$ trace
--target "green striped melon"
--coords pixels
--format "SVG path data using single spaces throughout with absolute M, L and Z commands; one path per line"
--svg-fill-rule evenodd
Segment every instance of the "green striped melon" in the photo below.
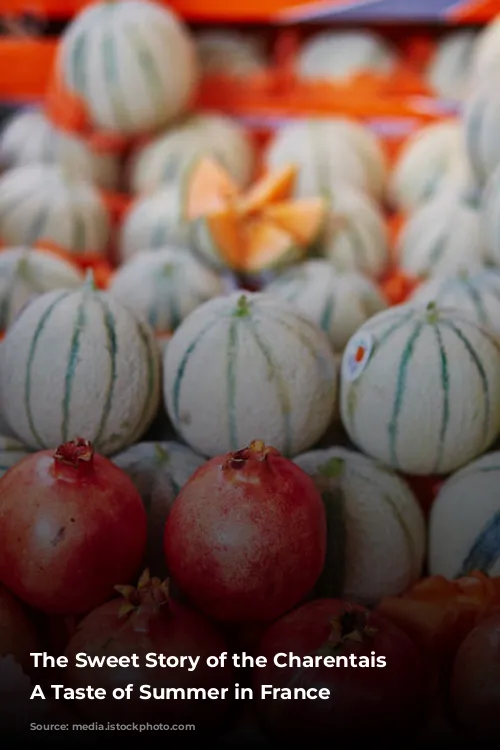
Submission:
M 205 267 L 185 249 L 169 247 L 154 251 L 146 251 L 138 254 L 130 261 L 118 270 L 111 282 L 109 292 L 135 313 L 147 321 L 159 338 L 171 334 L 192 311 L 205 302 L 224 293 L 224 283 L 222 278 Z
M 8 331 L 3 346 L 2 385 L 5 415 L 17 437 L 32 449 L 49 449 L 80 436 L 92 441 L 97 452 L 107 455 L 115 453 L 140 439 L 157 412 L 160 396 L 160 363 L 159 352 L 151 328 L 108 293 L 96 291 L 90 277 L 82 288 L 76 291 L 53 291 L 38 297 L 21 314 Z
M 328 540 L 325 566 L 315 593 L 320 597 L 343 598 L 372 605 L 385 596 L 397 596 L 413 585 L 422 573 L 426 543 L 426 530 L 422 512 L 417 501 L 406 482 L 385 466 L 357 452 L 336 446 L 303 454 L 295 459 L 295 463 L 313 478 L 323 497 L 327 518 Z
M 75 254 L 94 253 L 105 255 L 110 237 L 111 225 L 107 209 L 97 188 L 82 178 L 55 165 L 31 164 L 8 171 L 0 179 L 0 241 L 9 246 L 31 245 L 41 240 L 49 241 Z
M 267 65 L 267 59 L 259 36 L 242 33 L 233 29 L 209 29 L 199 32 L 195 37 L 200 65 L 204 75 L 221 75 L 235 77 L 246 77 L 264 72 Z
M 392 72 L 397 62 L 397 54 L 381 36 L 371 31 L 354 29 L 352 30 L 325 30 L 312 35 L 302 46 L 298 54 L 297 65 L 298 75 L 304 78 L 323 80 L 341 81 L 369 71 L 381 74 L 388 74 Z
M 376 285 L 368 278 L 356 272 L 339 272 L 326 260 L 310 260 L 291 269 L 283 274 L 265 288 L 265 292 L 276 296 L 293 305 L 297 312 L 307 317 L 328 335 L 335 351 L 341 352 L 350 338 L 361 325 L 372 316 L 386 308 L 387 304 Z
M 378 205 L 365 193 L 358 189 L 345 185 L 340 185 L 329 191 L 330 211 L 319 247 L 319 253 L 330 260 L 341 271 L 358 271 L 376 279 L 381 277 L 387 270 L 390 259 L 389 239 L 386 219 Z
M 199 456 L 186 446 L 174 441 L 164 442 L 143 442 L 132 446 L 112 459 L 115 464 L 128 474 L 142 498 L 148 517 L 148 541 L 144 565 L 157 575 L 163 577 L 167 574 L 163 544 L 165 524 L 171 507 L 181 489 L 199 467 L 205 463 L 205 459 Z
M 472 83 L 475 84 L 479 83 L 483 80 L 489 80 L 500 62 L 500 14 L 497 14 L 494 18 L 481 29 L 477 37 L 471 68 Z
M 500 88 L 496 85 L 492 85 L 492 78 L 488 76 L 477 83 L 467 100 L 463 115 L 463 125 L 465 133 L 467 154 L 475 178 L 480 185 L 484 185 L 495 170 L 500 164 L 500 142 L 498 135 L 500 124 Z M 497 81 L 500 69 L 500 59 L 493 79 Z
M 418 288 L 411 299 L 420 304 L 425 304 L 434 301 L 441 307 L 455 308 L 473 316 L 478 324 L 487 326 L 500 336 L 500 270 L 493 268 L 485 268 L 475 273 L 464 272 L 451 276 L 436 277 L 431 279 Z
M 40 109 L 30 109 L 17 112 L 9 119 L 0 135 L 0 169 L 4 170 L 35 163 L 46 164 L 62 164 L 65 169 L 71 170 L 104 189 L 113 190 L 119 188 L 120 176 L 120 161 L 115 155 L 95 152 L 80 138 L 70 133 L 58 130 Z
M 481 219 L 483 235 L 488 249 L 488 261 L 499 268 L 500 266 L 500 163 L 497 168 L 491 175 L 483 191 L 481 198 Z
M 462 101 L 470 90 L 472 60 L 474 55 L 477 38 L 477 31 L 467 28 L 446 33 L 437 43 L 426 70 L 426 77 L 427 81 L 438 96 L 447 99 L 458 101 Z
M 442 190 L 412 214 L 400 234 L 398 242 L 399 264 L 402 269 L 412 276 L 423 279 L 439 275 L 453 274 L 465 269 L 473 271 L 482 267 L 487 259 L 488 253 L 482 232 L 481 217 L 476 197 L 466 191 L 451 189 Z
M 462 311 L 431 305 L 426 306 L 413 304 L 400 305 L 378 314 L 362 326 L 350 340 L 343 354 L 341 381 L 341 415 L 344 426 L 355 445 L 367 454 L 406 474 L 425 475 L 446 474 L 461 467 L 489 448 L 500 433 L 500 339 L 488 329 L 478 325 L 474 317 Z
M 240 449 L 255 439 L 261 439 L 287 456 L 292 456 L 313 446 L 326 430 L 334 414 L 337 390 L 337 371 L 333 351 L 326 335 L 312 323 L 299 315 L 286 303 L 267 294 L 237 292 L 207 302 L 190 314 L 176 331 L 166 347 L 164 363 L 164 397 L 170 419 L 175 429 L 192 448 L 203 455 L 213 456 Z
M 151 193 L 166 184 L 179 182 L 197 159 L 205 156 L 215 158 L 227 171 L 238 185 L 245 186 L 249 183 L 253 176 L 256 164 L 256 150 L 245 128 L 235 120 L 216 114 L 196 114 L 188 117 L 155 138 L 134 153 L 129 165 L 130 175 L 129 182 L 131 191 L 136 194 Z
M 75 289 L 82 285 L 84 278 L 81 271 L 77 267 L 53 254 L 23 247 L 5 249 L 0 254 L 0 331 L 5 331 L 11 324 L 24 307 L 33 299 L 47 292 L 58 289 Z
M 56 62 L 57 74 L 68 91 L 80 97 L 95 128 L 131 136 L 154 131 L 165 126 L 189 107 L 197 88 L 199 72 L 195 46 L 187 29 L 171 9 L 149 0 L 113 0 L 113 2 L 95 2 L 84 8 L 66 28 L 61 37 Z
M 432 507 L 429 523 L 429 569 L 431 575 L 441 575 L 450 579 L 465 576 L 478 569 L 491 576 L 500 576 L 500 452 L 495 451 L 487 454 L 471 463 L 450 477 L 441 488 Z
M 446 187 L 463 183 L 469 178 L 469 169 L 465 148 L 465 141 L 460 122 L 454 119 L 449 119 L 429 124 L 421 128 L 409 137 L 398 156 L 397 160 L 392 171 L 388 187 L 388 199 L 393 208 L 408 213 L 425 204 L 441 190 Z
M 26 457 L 30 453 L 23 444 L 14 438 L 2 434 L 0 437 L 0 477 L 4 475 L 8 470 L 17 464 Z
M 179 184 L 163 186 L 150 194 L 145 195 L 134 200 L 125 216 L 121 227 L 118 248 L 121 261 L 125 262 L 131 259 L 136 253 L 147 250 L 157 250 L 169 245 L 189 247 L 189 225 L 186 221 L 183 214 L 183 194 Z
M 295 190 L 298 197 L 313 197 L 319 194 L 327 194 L 339 186 L 351 185 L 367 192 L 379 200 L 384 195 L 387 176 L 387 166 L 383 151 L 377 139 L 371 131 L 357 122 L 341 117 L 335 118 L 300 121 L 294 121 L 281 127 L 271 142 L 264 156 L 266 166 L 270 169 L 276 169 L 295 162 L 300 169 Z

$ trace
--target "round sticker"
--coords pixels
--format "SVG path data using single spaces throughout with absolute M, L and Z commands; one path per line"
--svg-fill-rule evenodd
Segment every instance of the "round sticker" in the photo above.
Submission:
M 367 333 L 365 334 L 360 334 L 351 339 L 346 349 L 343 361 L 343 377 L 348 381 L 353 381 L 357 379 L 364 370 L 371 356 L 374 345 L 373 337 Z

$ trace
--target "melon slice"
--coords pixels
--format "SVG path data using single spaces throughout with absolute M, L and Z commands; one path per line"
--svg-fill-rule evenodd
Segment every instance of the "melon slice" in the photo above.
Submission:
M 242 197 L 238 203 L 238 209 L 242 215 L 259 212 L 267 205 L 289 198 L 294 188 L 297 175 L 297 168 L 291 165 L 288 165 L 266 175 L 261 179 Z
M 286 166 L 262 178 L 246 192 L 239 191 L 230 178 L 218 164 L 209 159 L 202 159 L 189 176 L 186 191 L 186 204 L 185 213 L 189 221 L 201 230 L 193 232 L 193 244 L 198 253 L 221 270 L 227 268 L 240 273 L 256 273 L 288 263 L 303 255 L 318 237 L 327 214 L 327 202 L 321 198 L 295 200 L 291 198 L 297 172 L 295 166 Z
M 244 228 L 245 258 L 245 270 L 249 272 L 257 272 L 263 269 L 270 269 L 296 258 L 306 252 L 301 250 L 290 233 L 270 221 L 259 218 L 247 222 Z
M 300 244 L 308 245 L 315 242 L 321 232 L 324 223 L 327 206 L 325 199 L 318 197 L 312 197 L 291 202 L 287 201 L 265 206 L 262 211 L 263 218 L 273 222 L 282 229 L 288 232 Z
M 190 220 L 195 219 L 212 211 L 218 211 L 226 206 L 228 202 L 233 202 L 238 196 L 238 188 L 225 170 L 214 160 L 204 157 L 197 162 L 188 179 L 188 186 L 185 207 L 186 218 Z

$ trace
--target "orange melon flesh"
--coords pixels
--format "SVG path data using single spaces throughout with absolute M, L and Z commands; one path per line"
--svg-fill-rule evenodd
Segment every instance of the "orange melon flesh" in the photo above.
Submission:
M 237 271 L 243 271 L 245 268 L 245 242 L 240 220 L 236 211 L 230 207 L 226 207 L 216 211 L 214 211 L 204 217 L 208 231 L 212 240 L 229 267 Z
M 264 207 L 262 211 L 262 217 L 273 222 L 279 227 L 289 233 L 299 245 L 308 245 L 314 242 L 320 234 L 324 223 L 327 210 L 327 205 L 325 199 L 317 197 L 278 203 Z
M 213 212 L 217 212 L 236 199 L 239 192 L 238 188 L 223 168 L 212 159 L 203 158 L 196 164 L 188 178 L 188 187 L 186 199 L 186 216 L 188 221 Z
M 238 203 L 238 209 L 242 215 L 261 211 L 266 205 L 289 198 L 294 188 L 297 175 L 297 171 L 296 167 L 290 165 L 282 168 L 265 176 L 249 189 L 248 193 L 242 197 Z
M 245 247 L 245 271 L 256 272 L 269 269 L 280 264 L 290 253 L 299 249 L 291 235 L 280 227 L 260 217 L 245 223 L 244 227 Z

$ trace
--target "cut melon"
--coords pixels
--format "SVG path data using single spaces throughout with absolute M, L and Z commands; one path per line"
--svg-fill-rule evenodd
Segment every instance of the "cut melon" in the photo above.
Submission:
M 308 245 L 320 236 L 325 220 L 326 202 L 322 197 L 301 199 L 294 201 L 292 206 L 287 202 L 282 202 L 263 207 L 262 215 L 293 236 L 299 244 Z
M 287 165 L 279 169 L 266 175 L 253 186 L 238 204 L 239 211 L 243 214 L 260 212 L 266 205 L 285 200 L 292 194 L 295 184 L 297 173 L 297 168 L 291 165 Z
M 327 211 L 327 203 L 318 197 L 308 201 L 288 199 L 294 188 L 296 169 L 292 166 L 287 166 L 265 176 L 245 192 L 238 191 L 228 174 L 215 161 L 205 158 L 200 160 L 189 176 L 185 191 L 185 214 L 190 223 L 190 243 L 198 254 L 218 270 L 225 268 L 243 273 L 257 273 L 289 263 L 304 255 L 317 239 L 324 223 Z

